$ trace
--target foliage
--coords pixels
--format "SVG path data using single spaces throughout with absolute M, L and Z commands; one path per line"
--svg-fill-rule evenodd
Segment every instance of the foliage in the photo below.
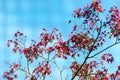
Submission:
M 22 33 L 18 31 L 14 34 L 15 38 L 14 40 L 8 40 L 8 47 L 10 47 L 12 43 L 14 47 L 13 49 L 14 53 L 19 53 L 20 55 L 24 55 L 25 60 L 26 58 L 27 65 L 25 70 L 22 66 L 22 63 L 17 63 L 9 64 L 11 70 L 4 72 L 3 77 L 9 80 L 17 79 L 20 76 L 16 74 L 17 71 L 21 71 L 25 73 L 26 73 L 25 78 L 26 79 L 32 80 L 36 80 L 40 79 L 41 80 L 45 80 L 46 76 L 48 76 L 52 73 L 51 67 L 54 63 L 58 68 L 60 73 L 60 76 L 61 80 L 62 80 L 62 73 L 64 69 L 59 69 L 59 67 L 57 64 L 56 59 L 60 58 L 61 59 L 68 60 L 73 59 L 70 66 L 66 67 L 71 70 L 72 74 L 71 75 L 71 80 L 75 79 L 75 77 L 77 77 L 81 80 L 85 79 L 86 80 L 115 80 L 119 78 L 120 72 L 120 66 L 118 66 L 118 69 L 113 73 L 109 73 L 107 68 L 105 66 L 104 68 L 104 63 L 113 63 L 114 59 L 111 53 L 108 53 L 110 52 L 104 54 L 102 53 L 106 50 L 120 43 L 120 20 L 119 11 L 116 6 L 110 8 L 110 9 L 104 20 L 101 17 L 101 15 L 105 15 L 105 9 L 103 9 L 101 1 L 97 0 L 93 0 L 93 2 L 89 5 L 85 6 L 83 9 L 81 8 L 76 9 L 73 14 L 73 17 L 78 19 L 82 23 L 79 25 L 76 23 L 74 24 L 73 29 L 70 34 L 70 36 L 68 40 L 64 41 L 62 39 L 62 34 L 60 33 L 59 32 L 57 28 L 54 28 L 50 33 L 45 29 L 42 30 L 44 31 L 40 34 L 39 41 L 31 40 L 31 45 L 27 48 L 25 44 L 26 42 L 26 36 Z M 37 59 L 41 59 L 40 60 L 37 66 L 31 72 L 29 69 L 30 65 L 32 65 Z M 108 47 L 104 48 L 106 41 L 113 39 L 114 38 L 115 39 L 114 43 L 110 44 L 108 44 Z M 94 59 L 98 54 L 103 54 L 100 58 L 99 56 L 99 60 L 94 60 Z M 82 56 L 84 60 L 81 64 L 78 59 L 82 58 L 80 57 Z M 70 24 L 74 23 L 74 21 L 70 20 L 69 22 Z M 103 49 L 99 51 L 99 50 L 102 46 Z M 92 60 L 92 61 L 89 60 L 93 59 Z

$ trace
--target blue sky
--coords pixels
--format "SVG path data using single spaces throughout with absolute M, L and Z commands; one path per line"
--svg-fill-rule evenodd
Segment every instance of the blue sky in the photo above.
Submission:
M 11 62 L 15 61 L 18 57 L 12 57 L 14 56 L 10 53 L 14 53 L 9 49 L 7 47 L 7 40 L 13 38 L 13 34 L 18 30 L 22 32 L 29 37 L 28 38 L 27 40 L 32 39 L 38 39 L 39 35 L 40 32 L 43 27 L 49 29 L 47 30 L 52 30 L 52 28 L 57 27 L 63 34 L 63 38 L 66 39 L 67 39 L 72 28 L 72 25 L 68 24 L 68 22 L 71 18 L 72 19 L 74 18 L 71 16 L 73 12 L 76 8 L 82 7 L 91 2 L 93 0 L 0 0 L 0 35 L 1 33 L 0 40 L 0 57 L 1 55 L 0 61 L 1 65 L 0 66 L 0 70 L 5 70 L 7 66 L 4 63 L 4 61 L 8 61 L 9 60 Z M 115 5 L 117 5 L 119 8 L 120 1 L 118 0 L 112 0 L 106 1 L 108 0 L 103 0 L 103 5 L 107 10 L 110 6 Z M 120 64 L 119 59 L 120 54 L 118 51 L 118 46 L 114 46 L 110 51 L 115 53 L 114 55 L 116 59 L 116 63 L 113 64 L 117 65 L 115 64 Z M 0 75 L 1 77 L 1 73 L 4 71 L 1 71 Z

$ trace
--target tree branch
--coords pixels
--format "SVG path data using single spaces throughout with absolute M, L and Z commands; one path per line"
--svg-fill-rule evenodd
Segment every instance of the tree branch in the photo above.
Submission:
M 89 57 L 90 53 L 91 55 L 92 50 L 90 50 L 84 61 L 80 67 L 79 67 L 74 76 L 73 76 L 71 80 L 72 80 L 76 77 L 78 73 L 82 68 L 86 62 Z M 98 39 L 101 32 L 101 30 L 103 26 L 102 25 L 102 21 L 100 21 L 100 29 L 95 40 L 92 45 L 93 46 L 94 46 Z
M 92 58 L 98 55 L 108 49 L 114 46 L 115 45 L 120 43 L 120 42 L 117 42 L 113 44 L 100 51 L 92 56 L 88 57 L 91 58 Z

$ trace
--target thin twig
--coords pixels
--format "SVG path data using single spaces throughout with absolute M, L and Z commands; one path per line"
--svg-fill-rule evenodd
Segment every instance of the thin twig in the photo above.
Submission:
M 120 43 L 120 42 L 117 42 L 109 46 L 95 54 L 89 57 L 90 58 L 92 58 L 98 55 L 108 49 L 114 46 L 115 45 Z

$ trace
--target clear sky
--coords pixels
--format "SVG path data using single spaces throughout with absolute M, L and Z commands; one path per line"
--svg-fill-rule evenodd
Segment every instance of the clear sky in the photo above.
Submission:
M 13 53 L 12 50 L 8 49 L 6 44 L 8 39 L 12 39 L 15 32 L 19 30 L 28 36 L 28 39 L 26 40 L 33 39 L 38 39 L 39 35 L 40 32 L 43 27 L 49 29 L 50 31 L 53 27 L 57 27 L 63 34 L 63 38 L 66 40 L 72 28 L 72 25 L 68 24 L 68 22 L 71 18 L 72 19 L 74 18 L 71 16 L 73 12 L 76 8 L 82 7 L 91 2 L 93 0 L 0 0 L 0 35 L 1 33 L 0 40 L 0 79 L 2 80 L 1 77 L 2 73 L 6 68 L 7 66 L 3 63 L 7 61 L 13 62 L 19 57 L 15 57 L 10 53 Z M 103 5 L 107 10 L 110 6 L 114 5 L 117 5 L 119 8 L 120 0 L 102 0 L 103 4 Z M 115 57 L 116 62 L 112 65 L 120 64 L 119 60 L 120 58 L 120 51 L 118 51 L 119 49 L 118 49 L 120 45 L 112 48 L 113 49 L 109 51 L 112 52 L 113 52 Z M 112 72 L 112 69 L 111 70 Z

